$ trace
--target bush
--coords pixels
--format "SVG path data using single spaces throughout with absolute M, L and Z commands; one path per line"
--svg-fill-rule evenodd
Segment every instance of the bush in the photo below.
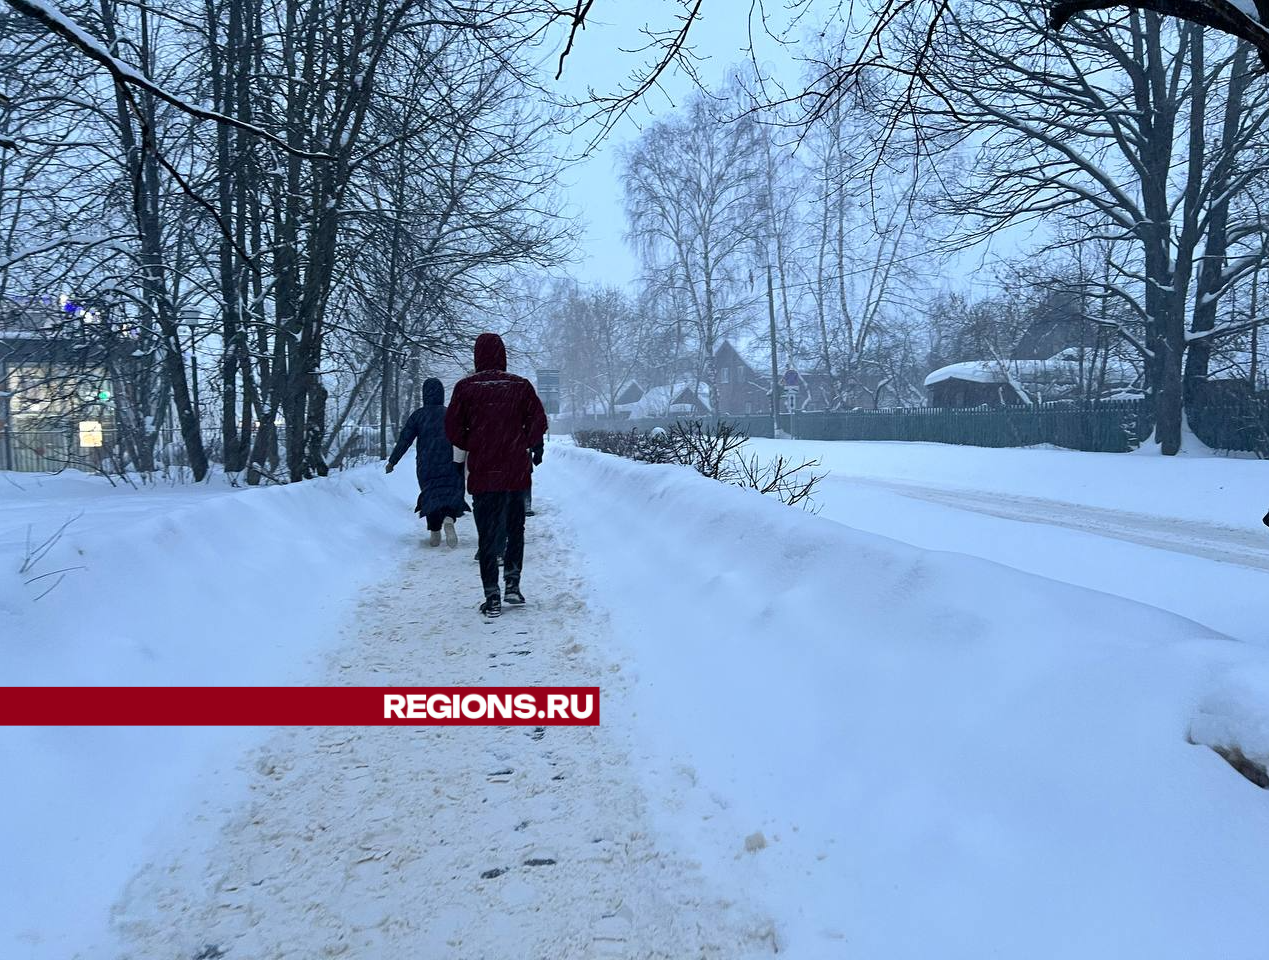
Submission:
M 598 430 L 574 431 L 574 442 L 580 446 L 642 462 L 657 463 L 676 463 L 674 452 L 664 431 L 653 431 L 641 433 L 635 429 L 627 432 Z
M 756 455 L 745 457 L 739 452 L 749 438 L 741 428 L 725 421 L 719 421 L 711 428 L 701 420 L 675 422 L 669 429 L 659 427 L 646 431 L 579 430 L 572 434 L 576 445 L 640 462 L 690 466 L 702 475 L 721 482 L 756 490 L 762 494 L 775 496 L 782 502 L 815 512 L 811 494 L 824 475 L 813 473 L 803 475 L 803 471 L 819 466 L 818 459 L 796 463 L 781 455 L 762 465 Z

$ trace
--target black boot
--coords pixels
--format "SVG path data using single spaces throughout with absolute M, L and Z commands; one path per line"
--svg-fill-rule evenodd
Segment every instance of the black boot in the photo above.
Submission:
M 518 583 L 507 583 L 503 592 L 503 601 L 510 605 L 524 605 L 526 601 L 520 590 Z
M 500 596 L 496 593 L 486 598 L 480 609 L 480 613 L 486 617 L 492 619 L 500 616 L 502 611 L 502 604 Z

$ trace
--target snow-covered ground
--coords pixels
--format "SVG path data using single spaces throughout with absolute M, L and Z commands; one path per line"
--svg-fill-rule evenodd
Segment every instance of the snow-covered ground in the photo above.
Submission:
M 780 444 L 826 458 L 820 517 L 673 468 L 639 465 L 554 443 L 536 480 L 525 587 L 531 605 L 487 626 L 475 614 L 478 574 L 468 551 L 427 550 L 409 507 L 414 477 L 359 469 L 324 482 L 260 492 L 191 488 L 133 492 L 67 476 L 0 491 L 0 683 L 599 683 L 605 701 L 600 729 L 0 730 L 7 789 L 0 797 L 4 883 L 0 958 L 191 957 L 209 945 L 237 957 L 555 956 L 862 957 L 1262 958 L 1269 938 L 1268 797 L 1202 743 L 1269 754 L 1269 652 L 1257 641 L 1255 612 L 1267 572 L 1256 536 L 1263 464 L 889 444 Z M 83 512 L 33 574 L 79 565 L 45 598 L 19 574 L 28 522 L 38 535 Z
M 667 803 L 660 822 L 694 850 L 717 881 L 765 892 L 783 947 L 792 957 L 1262 957 L 1269 932 L 1269 877 L 1262 865 L 1269 838 L 1268 797 L 1207 749 L 1187 741 L 1237 733 L 1248 749 L 1269 754 L 1269 664 L 1265 652 L 1155 608 L 1031 575 L 963 554 L 925 551 L 814 517 L 737 489 L 721 489 L 681 468 L 639 466 L 583 450 L 558 451 L 556 488 L 566 498 L 595 582 L 639 682 L 630 719 L 608 708 L 605 723 L 638 723 L 649 756 L 640 769 Z M 739 838 L 759 830 L 767 849 L 747 856 Z
M 1269 530 L 1260 522 L 1269 506 L 1269 462 L 1242 459 L 1082 453 L 1055 449 L 1002 449 L 918 443 L 853 443 L 753 440 L 750 446 L 764 457 L 780 455 L 819 460 L 825 477 L 816 496 L 822 517 L 927 548 L 969 553 L 1052 578 L 1141 601 L 1185 616 L 1240 639 L 1269 645 L 1269 619 L 1264 616 L 1269 589 Z
M 319 675 L 360 587 L 395 573 L 414 537 L 400 521 L 411 499 L 407 485 L 385 483 L 380 469 L 363 468 L 295 487 L 235 490 L 226 485 L 113 488 L 103 479 L 69 471 L 56 476 L 0 473 L 0 685 L 262 685 L 310 681 Z M 163 847 L 173 837 L 204 838 L 216 824 L 189 818 L 192 798 L 203 794 L 228 803 L 247 788 L 236 758 L 263 733 L 247 728 L 0 728 L 0 864 L 0 958 L 67 958 L 92 945 L 108 923 L 108 909 L 149 846 Z M 20 572 L 26 557 L 65 525 L 65 532 L 29 570 Z
M 606 723 L 599 727 L 292 728 L 279 731 L 250 756 L 251 799 L 222 819 L 217 801 L 202 802 L 196 815 L 225 822 L 218 848 L 160 851 L 128 886 L 114 917 L 127 956 L 141 960 L 222 952 L 227 958 L 652 957 L 744 958 L 770 955 L 772 921 L 741 900 L 719 896 L 694 865 L 659 843 L 631 771 L 632 726 Z M 484 624 L 475 614 L 479 580 L 469 541 L 458 550 L 417 549 L 392 578 L 366 591 L 325 683 L 357 685 L 445 685 L 602 684 L 605 707 L 624 698 L 628 680 L 611 667 L 606 617 L 591 605 L 568 533 L 555 527 L 556 504 L 540 496 L 525 560 L 533 605 Z

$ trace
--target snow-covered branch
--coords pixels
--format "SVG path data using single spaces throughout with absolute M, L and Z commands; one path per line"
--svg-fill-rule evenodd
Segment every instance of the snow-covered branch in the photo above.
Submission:
M 307 151 L 295 147 L 261 127 L 234 117 L 206 109 L 168 91 L 132 66 L 114 55 L 55 5 L 44 0 L 5 0 L 14 10 L 42 24 L 50 31 L 105 68 L 118 85 L 141 89 L 196 119 L 222 124 L 244 131 L 293 155 L 316 160 L 329 159 L 329 154 Z

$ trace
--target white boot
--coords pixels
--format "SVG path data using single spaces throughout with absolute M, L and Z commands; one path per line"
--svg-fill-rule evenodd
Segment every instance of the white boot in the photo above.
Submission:
M 444 533 L 447 546 L 451 548 L 458 547 L 459 541 L 455 527 L 454 519 L 446 517 L 443 522 Z M 436 541 L 439 545 L 439 533 Z
M 439 530 L 429 531 L 430 535 L 429 544 L 432 547 L 438 547 L 441 543 L 442 532 Z

